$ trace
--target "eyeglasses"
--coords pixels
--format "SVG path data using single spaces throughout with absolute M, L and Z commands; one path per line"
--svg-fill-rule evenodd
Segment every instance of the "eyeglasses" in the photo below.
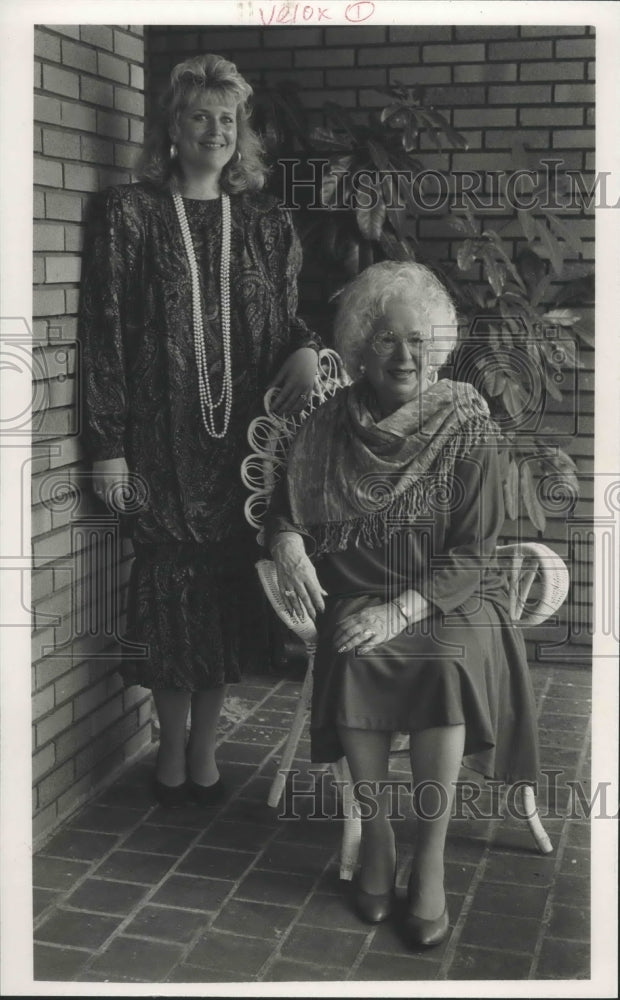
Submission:
M 409 350 L 413 353 L 417 353 L 421 347 L 425 342 L 418 332 L 414 331 L 403 336 L 398 335 L 390 330 L 379 330 L 371 337 L 370 344 L 373 351 L 380 357 L 387 357 L 394 353 L 400 343 L 406 343 Z

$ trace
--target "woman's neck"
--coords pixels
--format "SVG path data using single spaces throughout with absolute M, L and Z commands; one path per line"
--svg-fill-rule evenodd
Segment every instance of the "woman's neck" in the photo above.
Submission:
M 221 193 L 220 182 L 221 173 L 198 174 L 194 174 L 186 169 L 182 169 L 177 178 L 177 183 L 178 189 L 183 197 L 190 199 L 201 200 L 213 200 L 219 198 Z

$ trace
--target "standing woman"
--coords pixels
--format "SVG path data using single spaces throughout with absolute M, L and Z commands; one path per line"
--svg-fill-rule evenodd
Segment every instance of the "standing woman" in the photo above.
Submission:
M 180 805 L 189 794 L 204 805 L 222 798 L 223 790 L 214 755 L 217 726 L 227 683 L 239 681 L 243 667 L 265 656 L 259 640 L 251 553 L 253 541 L 243 517 L 244 492 L 239 473 L 248 426 L 268 385 L 278 385 L 277 407 L 283 413 L 302 406 L 316 374 L 318 342 L 296 314 L 300 249 L 289 214 L 279 209 L 275 199 L 260 192 L 266 177 L 260 142 L 248 123 L 251 88 L 230 61 L 208 54 L 176 65 L 162 100 L 159 119 L 144 147 L 139 183 L 110 188 L 98 199 L 86 251 L 80 313 L 86 407 L 86 438 L 93 464 L 95 494 L 108 499 L 131 475 L 145 494 L 139 510 L 131 519 L 135 556 L 130 585 L 127 638 L 146 647 L 146 654 L 122 662 L 124 684 L 151 687 L 161 724 L 154 793 L 163 805 Z M 191 732 L 186 748 L 186 724 L 191 708 Z

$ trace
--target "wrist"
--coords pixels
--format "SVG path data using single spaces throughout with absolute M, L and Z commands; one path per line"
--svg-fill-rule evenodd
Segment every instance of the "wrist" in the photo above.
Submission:
M 411 615 L 404 601 L 401 598 L 397 597 L 391 599 L 390 603 L 397 609 L 407 628 L 411 623 Z

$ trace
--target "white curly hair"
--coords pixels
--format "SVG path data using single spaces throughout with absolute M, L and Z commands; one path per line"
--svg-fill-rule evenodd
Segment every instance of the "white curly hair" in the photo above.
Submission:
M 370 266 L 358 275 L 344 288 L 339 297 L 334 329 L 335 346 L 352 378 L 356 378 L 360 373 L 361 359 L 365 346 L 388 303 L 395 299 L 424 309 L 431 318 L 436 346 L 433 352 L 434 368 L 444 363 L 456 344 L 458 333 L 458 322 L 454 303 L 444 286 L 429 268 L 416 262 L 385 261 Z

